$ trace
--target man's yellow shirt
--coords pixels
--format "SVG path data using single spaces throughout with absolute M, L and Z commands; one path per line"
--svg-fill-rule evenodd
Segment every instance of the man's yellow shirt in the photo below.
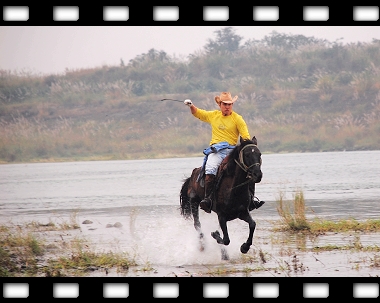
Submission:
M 193 115 L 202 121 L 210 124 L 212 129 L 212 135 L 210 145 L 221 142 L 227 142 L 231 145 L 236 145 L 240 134 L 243 139 L 250 139 L 248 128 L 242 116 L 234 112 L 233 112 L 228 116 L 224 116 L 220 110 L 208 111 L 201 109 L 197 109 L 196 113 Z

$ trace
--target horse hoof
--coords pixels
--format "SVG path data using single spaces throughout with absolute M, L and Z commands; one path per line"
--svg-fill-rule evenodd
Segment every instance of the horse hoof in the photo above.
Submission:
M 217 231 L 213 232 L 211 232 L 211 236 L 216 240 L 218 244 L 224 244 L 224 242 L 222 238 L 220 236 L 219 232 Z
M 246 254 L 248 251 L 250 247 L 250 245 L 248 245 L 245 243 L 243 243 L 240 248 L 241 253 Z
M 215 239 L 221 238 L 220 237 L 220 233 L 217 231 L 213 232 L 211 232 L 211 236 Z

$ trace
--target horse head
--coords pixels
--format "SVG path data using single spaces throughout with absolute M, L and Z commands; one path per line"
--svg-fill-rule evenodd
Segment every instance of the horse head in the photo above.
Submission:
M 252 179 L 254 183 L 259 183 L 262 178 L 261 163 L 262 165 L 261 153 L 257 145 L 257 140 L 255 136 L 250 140 L 244 140 L 240 137 L 237 145 L 237 149 L 239 153 L 238 160 L 235 160 L 238 165 L 247 173 L 247 178 Z

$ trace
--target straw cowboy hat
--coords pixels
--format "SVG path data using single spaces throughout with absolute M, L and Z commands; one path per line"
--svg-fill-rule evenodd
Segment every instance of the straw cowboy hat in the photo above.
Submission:
M 238 99 L 238 96 L 235 96 L 233 99 L 230 92 L 222 92 L 220 96 L 215 96 L 215 100 L 218 105 L 220 105 L 221 102 L 228 103 L 232 104 L 233 103 Z

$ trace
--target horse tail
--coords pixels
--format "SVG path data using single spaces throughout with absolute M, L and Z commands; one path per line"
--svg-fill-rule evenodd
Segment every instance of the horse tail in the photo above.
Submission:
M 192 215 L 192 213 L 190 199 L 187 193 L 190 181 L 190 177 L 184 181 L 184 182 L 181 188 L 180 195 L 180 207 L 181 215 L 187 219 L 189 219 Z

